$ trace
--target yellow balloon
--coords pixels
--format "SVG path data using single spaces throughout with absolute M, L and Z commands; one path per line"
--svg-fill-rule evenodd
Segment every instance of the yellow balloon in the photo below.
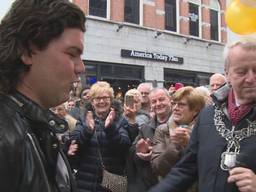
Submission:
M 234 0 L 227 9 L 226 12 L 225 19 L 228 26 L 232 31 L 238 34 L 245 35 L 249 34 L 254 33 L 256 32 L 256 7 L 250 6 L 247 5 L 240 2 L 240 0 Z

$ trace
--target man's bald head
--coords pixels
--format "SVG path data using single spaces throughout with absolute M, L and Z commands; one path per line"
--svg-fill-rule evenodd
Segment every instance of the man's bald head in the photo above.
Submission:
M 219 73 L 217 73 L 213 74 L 210 78 L 210 85 L 211 93 L 215 91 L 226 82 L 226 80 L 225 76 Z

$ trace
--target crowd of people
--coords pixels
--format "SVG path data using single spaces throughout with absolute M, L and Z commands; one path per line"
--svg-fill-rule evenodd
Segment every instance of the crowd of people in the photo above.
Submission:
M 75 129 L 71 128 L 68 134 L 63 134 L 66 149 L 67 155 L 70 161 L 72 168 L 76 170 L 76 179 L 78 191 L 104 191 L 105 189 L 101 186 L 102 174 L 102 162 L 106 169 L 113 173 L 121 175 L 127 175 L 128 185 L 127 191 L 146 191 L 159 182 L 179 160 L 184 152 L 189 140 L 198 115 L 202 108 L 212 103 L 210 96 L 210 91 L 205 87 L 197 87 L 185 86 L 179 82 L 168 90 L 164 88 L 153 88 L 150 83 L 140 83 L 136 89 L 131 89 L 126 92 L 123 99 L 115 98 L 113 89 L 108 82 L 98 81 L 89 88 L 82 89 L 79 97 L 71 94 L 70 98 L 65 104 L 69 115 L 73 117 L 77 121 Z M 196 191 L 198 186 L 195 184 L 191 190 Z M 77 101 L 70 107 L 70 102 L 74 103 L 75 97 Z M 86 99 L 82 94 L 86 90 Z M 219 87 L 226 83 L 223 82 Z
M 217 77 L 219 80 L 212 84 L 211 88 L 215 90 L 212 95 L 212 100 L 213 104 L 206 107 L 201 111 L 198 117 L 187 148 L 180 161 L 171 170 L 163 180 L 150 190 L 150 192 L 186 191 L 194 182 L 198 182 L 199 191 L 217 192 L 252 192 L 256 190 L 256 161 L 254 154 L 256 150 L 254 143 L 256 138 L 255 134 L 256 128 L 256 56 L 256 37 L 247 37 L 227 45 L 224 51 L 226 81 L 228 82 L 216 90 L 214 85 L 221 84 L 225 78 L 221 75 L 216 75 L 212 80 Z
M 215 73 L 209 79 L 209 88 L 186 86 L 182 82 L 177 82 L 168 88 L 152 87 L 151 83 L 140 83 L 137 88 L 128 90 L 122 99 L 115 97 L 114 90 L 108 82 L 98 81 L 90 86 L 80 84 L 80 76 L 85 70 L 81 57 L 84 47 L 85 17 L 82 10 L 67 0 L 16 0 L 0 25 L 0 183 L 0 191 L 17 192 L 108 192 L 108 188 L 102 184 L 104 170 L 127 178 L 127 192 L 178 192 L 237 192 L 256 192 L 256 159 L 253 154 L 256 150 L 254 143 L 256 135 L 256 38 L 252 36 L 227 45 L 224 51 L 225 65 L 225 75 Z
M 69 129 L 67 134 L 63 134 L 60 140 L 65 142 L 64 147 L 72 168 L 76 170 L 77 191 L 106 191 L 101 185 L 102 175 L 102 162 L 107 170 L 113 173 L 121 175 L 126 173 L 128 182 L 128 191 L 146 191 L 159 182 L 168 172 L 180 158 L 187 145 L 198 114 L 205 105 L 205 94 L 192 87 L 183 85 L 171 92 L 164 88 L 153 88 L 150 83 L 141 83 L 137 89 L 131 89 L 126 92 L 122 102 L 114 97 L 114 92 L 109 83 L 103 81 L 99 81 L 91 86 L 87 94 L 86 102 L 80 102 L 85 99 L 80 97 L 77 104 L 70 108 L 69 103 L 75 101 L 72 96 L 66 104 L 62 104 L 56 108 L 67 106 L 67 114 L 76 120 L 76 126 Z M 78 115 L 72 112 L 76 109 L 85 109 L 79 112 Z M 67 122 L 71 121 L 62 115 Z

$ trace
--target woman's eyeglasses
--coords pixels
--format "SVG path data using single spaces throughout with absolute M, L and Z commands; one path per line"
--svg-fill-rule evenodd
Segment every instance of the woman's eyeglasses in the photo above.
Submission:
M 105 101 L 109 101 L 110 99 L 110 97 L 108 96 L 104 96 L 106 97 L 96 97 L 92 99 L 96 102 L 100 102 L 101 100 Z

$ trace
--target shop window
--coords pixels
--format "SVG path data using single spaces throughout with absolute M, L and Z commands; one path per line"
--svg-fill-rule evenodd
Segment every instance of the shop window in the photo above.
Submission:
M 168 30 L 172 31 L 176 31 L 176 0 L 165 0 L 165 29 Z
M 168 69 L 166 67 L 164 70 L 164 87 L 169 88 L 171 84 L 174 84 L 179 82 L 185 85 L 186 86 L 195 86 L 207 85 L 208 83 L 209 78 L 211 74 L 202 72 L 195 72 L 183 70 Z
M 90 85 L 96 82 L 97 80 L 106 81 L 111 84 L 114 90 L 116 98 L 117 97 L 123 97 L 126 91 L 132 88 L 136 88 L 138 84 L 142 82 L 144 79 L 144 68 L 140 66 L 129 65 L 117 64 L 105 63 L 89 61 L 85 61 L 86 65 L 85 77 L 86 79 L 86 84 L 90 84 Z
M 127 22 L 132 23 L 139 24 L 140 18 L 140 0 L 125 0 L 124 15 L 124 21 Z
M 86 61 L 86 68 L 85 73 L 86 77 L 93 77 L 97 76 L 97 79 L 107 78 L 110 79 L 112 78 L 117 80 L 118 79 L 135 80 L 139 80 L 144 79 L 144 72 L 143 70 L 144 68 L 140 66 L 126 65 L 114 64 L 106 63 L 94 62 L 90 61 Z
M 195 4 L 190 2 L 189 5 L 189 33 L 190 35 L 199 37 L 199 5 Z
M 210 26 L 211 40 L 219 41 L 219 34 L 220 24 L 219 19 L 220 21 L 219 16 L 220 9 L 219 2 L 216 0 L 211 0 L 210 3 Z
M 106 18 L 107 16 L 107 0 L 90 0 L 89 3 L 89 15 L 98 16 L 98 17 L 102 17 Z
M 86 79 L 86 84 L 91 85 L 95 83 L 96 81 L 97 83 L 97 69 L 96 65 L 92 64 L 91 65 L 89 61 L 88 64 L 86 61 L 86 66 L 85 64 L 86 70 L 84 78 Z
M 142 69 L 141 67 L 133 66 L 114 65 L 104 64 L 102 64 L 98 67 L 100 67 L 100 70 L 101 76 L 108 77 L 113 77 L 117 79 L 119 78 L 126 79 L 142 79 Z

